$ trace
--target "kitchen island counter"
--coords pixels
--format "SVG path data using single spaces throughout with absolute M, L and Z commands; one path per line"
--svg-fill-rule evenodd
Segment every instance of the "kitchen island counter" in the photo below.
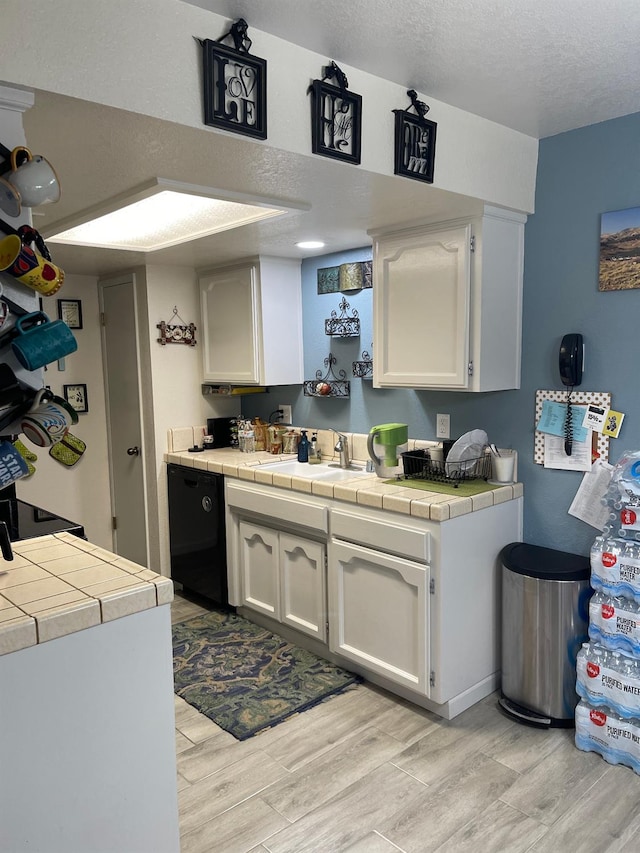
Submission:
M 172 581 L 126 559 L 66 532 L 62 532 L 13 543 L 14 561 L 0 561 L 0 655 L 6 654 L 170 602 L 174 599 Z
M 0 766 L 0 847 L 4 850 L 54 853 L 124 851 L 140 853 L 179 853 L 170 603 L 174 594 L 171 580 L 65 532 L 13 543 L 14 561 L 0 561 Z

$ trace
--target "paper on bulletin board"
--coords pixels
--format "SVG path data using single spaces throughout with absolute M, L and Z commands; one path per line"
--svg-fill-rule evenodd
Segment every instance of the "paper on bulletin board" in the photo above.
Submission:
M 572 452 L 569 457 L 564 451 L 565 439 L 545 433 L 544 440 L 544 467 L 552 469 L 571 470 L 586 472 L 590 470 L 592 465 L 592 440 L 583 442 L 572 441 Z
M 585 473 L 567 513 L 602 531 L 609 515 L 609 507 L 601 502 L 607 492 L 613 471 L 613 466 L 601 460 L 595 460 L 589 472 Z
M 573 390 L 571 398 L 572 404 L 588 406 L 586 405 L 593 404 L 607 409 L 611 409 L 611 392 L 591 392 Z M 550 400 L 556 402 L 566 402 L 566 389 L 561 390 L 536 390 L 535 426 L 539 421 L 542 414 L 544 400 Z M 609 437 L 600 433 L 593 432 L 592 456 L 608 462 L 609 456 Z M 541 465 L 545 464 L 545 434 L 536 430 L 534 436 L 534 462 Z

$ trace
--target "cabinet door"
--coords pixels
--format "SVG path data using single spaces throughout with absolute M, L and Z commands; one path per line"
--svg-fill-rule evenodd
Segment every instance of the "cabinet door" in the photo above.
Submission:
M 276 619 L 280 620 L 280 605 L 278 559 L 278 533 L 268 528 L 242 521 L 239 525 L 239 555 L 242 577 L 242 602 L 246 606 Z
M 257 267 L 253 264 L 214 272 L 201 278 L 199 283 L 201 296 L 203 359 L 203 375 L 205 381 L 238 384 L 259 384 L 260 380 L 257 320 Z
M 332 651 L 376 673 L 425 695 L 429 695 L 428 610 L 429 568 L 406 560 L 358 546 L 332 540 L 329 557 L 330 625 L 330 647 Z
M 442 229 L 424 229 L 402 232 L 376 240 L 374 244 L 374 386 L 379 387 L 434 387 L 465 388 L 468 384 L 470 289 L 470 255 L 471 225 Z
M 285 533 L 280 533 L 281 613 L 281 621 L 310 636 L 326 642 L 326 593 L 325 570 L 325 546 L 319 543 Z

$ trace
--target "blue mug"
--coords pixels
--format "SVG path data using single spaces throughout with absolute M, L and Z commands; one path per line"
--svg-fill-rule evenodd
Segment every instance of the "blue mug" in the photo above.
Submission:
M 11 343 L 14 354 L 22 366 L 31 371 L 35 370 L 77 351 L 77 341 L 68 326 L 61 320 L 51 321 L 44 312 L 39 311 L 22 315 L 16 322 L 12 331 L 13 339 Z

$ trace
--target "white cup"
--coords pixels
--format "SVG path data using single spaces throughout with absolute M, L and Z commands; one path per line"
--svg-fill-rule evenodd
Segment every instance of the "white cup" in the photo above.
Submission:
M 514 482 L 515 458 L 515 451 L 511 450 L 500 450 L 500 457 L 492 453 L 493 479 L 495 482 L 507 484 Z
M 30 207 L 58 201 L 60 197 L 60 185 L 55 171 L 49 162 L 40 155 L 32 155 L 30 150 L 20 145 L 11 152 L 11 171 L 5 174 L 5 178 L 19 194 L 23 206 Z M 17 161 L 19 153 L 26 155 L 26 160 L 18 166 Z

